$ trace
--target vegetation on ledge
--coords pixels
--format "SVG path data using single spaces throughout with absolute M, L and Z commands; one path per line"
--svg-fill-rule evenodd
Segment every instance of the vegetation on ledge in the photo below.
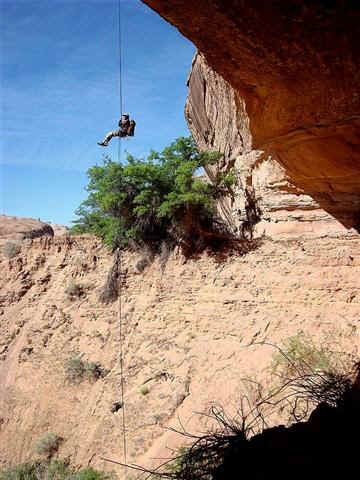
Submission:
M 103 241 L 114 249 L 119 247 L 146 248 L 155 253 L 159 252 L 164 241 L 169 246 L 179 245 L 188 251 L 195 251 L 224 236 L 226 228 L 216 215 L 216 199 L 228 193 L 235 180 L 234 171 L 217 175 L 215 181 L 211 184 L 196 176 L 200 168 L 217 163 L 222 154 L 215 152 L 209 153 L 199 152 L 192 138 L 179 138 L 160 153 L 152 151 L 147 159 L 138 159 L 128 154 L 125 164 L 118 164 L 106 156 L 102 166 L 96 165 L 88 170 L 89 182 L 87 189 L 89 196 L 76 211 L 79 218 L 74 221 L 73 233 L 89 232 L 101 237 Z

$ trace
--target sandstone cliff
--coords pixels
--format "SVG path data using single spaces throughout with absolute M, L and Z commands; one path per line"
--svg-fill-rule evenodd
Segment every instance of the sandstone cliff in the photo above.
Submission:
M 317 217 L 329 232 L 328 223 L 333 217 L 347 228 L 358 227 L 359 219 L 360 182 L 359 121 L 360 106 L 359 75 L 359 28 L 360 9 L 351 2 L 292 1 L 278 0 L 274 2 L 229 0 L 225 2 L 201 0 L 192 4 L 183 0 L 143 0 L 172 23 L 198 47 L 203 56 L 196 59 L 189 83 L 190 91 L 187 114 L 192 132 L 203 148 L 224 151 L 226 166 L 235 163 L 242 172 L 242 180 L 252 184 L 264 200 L 265 220 L 271 220 L 273 211 L 280 222 L 286 221 L 286 210 L 295 211 L 290 218 L 306 220 L 305 230 L 310 230 L 309 221 Z M 288 224 L 282 226 L 286 231 L 295 227 Z
M 316 201 L 317 195 L 308 193 L 293 182 L 287 171 L 278 160 L 277 153 L 267 154 L 262 150 L 253 148 L 253 139 L 244 99 L 218 74 L 211 68 L 202 54 L 196 54 L 188 81 L 189 91 L 185 111 L 189 127 L 200 149 L 224 152 L 224 159 L 215 167 L 207 168 L 207 174 L 211 179 L 216 170 L 225 171 L 234 166 L 238 176 L 238 182 L 232 198 L 223 198 L 220 203 L 220 211 L 229 224 L 236 230 L 246 218 L 247 197 L 246 192 L 253 192 L 261 212 L 261 220 L 256 227 L 257 235 L 265 234 L 271 236 L 310 236 L 322 234 L 339 235 L 356 235 L 356 230 L 344 227 L 339 216 L 332 215 L 324 209 L 324 205 Z M 348 199 L 351 206 L 351 194 Z
M 179 419 L 188 431 L 204 430 L 208 421 L 195 415 L 220 402 L 230 413 L 238 407 L 238 399 L 244 388 L 243 377 L 259 380 L 267 386 L 274 382 L 270 367 L 274 353 L 272 348 L 253 345 L 265 340 L 279 345 L 286 338 L 302 333 L 312 336 L 316 345 L 325 347 L 331 352 L 343 352 L 359 356 L 359 294 L 360 251 L 356 238 L 333 239 L 319 238 L 315 241 L 265 241 L 261 247 L 245 256 L 235 256 L 220 260 L 206 255 L 186 263 L 176 253 L 170 257 L 164 269 L 156 262 L 141 273 L 136 266 L 139 257 L 127 253 L 122 260 L 122 305 L 127 450 L 127 461 L 149 464 L 152 458 L 172 456 L 170 448 L 181 445 L 184 439 L 163 429 L 170 425 L 180 428 Z M 29 240 L 22 244 L 20 253 L 11 260 L 1 256 L 0 379 L 0 465 L 14 464 L 35 457 L 34 444 L 47 432 L 54 432 L 64 438 L 59 451 L 60 458 L 69 457 L 74 464 L 112 470 L 115 466 L 102 462 L 101 456 L 123 461 L 122 434 L 122 409 L 114 410 L 114 404 L 120 400 L 120 387 L 118 302 L 103 306 L 98 299 L 113 260 L 109 252 L 91 237 L 56 237 Z M 71 383 L 66 374 L 66 362 L 76 354 L 81 354 L 84 361 L 100 363 L 106 375 Z M 81 288 L 72 295 L 68 287 L 75 284 Z

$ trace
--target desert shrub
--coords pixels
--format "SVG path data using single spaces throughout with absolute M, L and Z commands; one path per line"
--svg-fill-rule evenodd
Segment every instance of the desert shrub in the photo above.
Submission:
M 322 347 L 316 346 L 310 338 L 301 333 L 297 334 L 297 335 L 290 337 L 283 342 L 279 351 L 273 355 L 272 367 L 272 371 L 282 377 L 293 377 L 305 370 L 312 371 L 333 371 L 333 360 L 329 351 Z
M 71 280 L 65 290 L 65 294 L 66 294 L 69 300 L 73 300 L 81 298 L 84 294 L 85 290 L 83 286 Z
M 66 361 L 65 366 L 65 374 L 68 380 L 72 382 L 80 382 L 86 378 L 89 380 L 96 380 L 105 376 L 108 372 L 103 368 L 99 362 L 88 362 L 77 355 L 72 357 Z
M 9 241 L 5 243 L 2 248 L 2 253 L 9 259 L 13 258 L 19 253 L 21 249 L 19 245 L 17 243 L 10 241 Z
M 189 449 L 185 447 L 181 447 L 176 450 L 174 455 L 170 461 L 164 465 L 165 469 L 164 467 L 165 472 L 167 472 L 171 474 L 176 474 L 182 471 L 184 467 L 184 464 L 188 450 Z
M 76 356 L 74 356 L 67 360 L 65 364 L 65 372 L 66 376 L 69 380 L 73 382 L 82 380 L 84 376 L 85 372 L 84 362 L 83 361 L 80 357 Z
M 216 478 L 213 475 L 229 453 L 234 454 L 238 453 L 241 448 L 246 447 L 247 438 L 243 426 L 234 421 L 227 419 L 225 415 L 214 411 L 210 414 L 219 424 L 219 428 L 215 431 L 203 435 L 197 436 L 185 431 L 180 432 L 173 429 L 171 430 L 184 436 L 190 442 L 189 446 L 180 448 L 172 458 L 163 462 L 156 471 L 145 471 L 150 474 L 150 478 L 165 478 L 177 480 L 190 480 L 197 479 L 212 480 Z
M 84 364 L 85 376 L 90 379 L 94 379 L 96 380 L 103 377 L 107 374 L 106 370 L 103 368 L 99 362 L 86 362 L 85 360 Z
M 56 453 L 63 439 L 55 433 L 51 432 L 48 432 L 37 442 L 36 447 L 36 451 L 39 455 L 43 455 L 49 458 Z
M 44 470 L 44 476 L 46 480 L 68 480 L 71 474 L 72 470 L 69 465 L 69 461 L 59 460 L 56 459 L 46 463 L 43 461 L 42 466 Z
M 142 386 L 139 391 L 140 391 L 141 395 L 146 396 L 150 391 L 149 387 L 145 386 Z
M 72 475 L 71 480 L 109 480 L 114 479 L 114 475 L 115 474 L 98 471 L 90 467 L 88 467 L 77 472 Z
M 214 175 L 213 183 L 205 182 L 194 175 L 198 169 L 215 164 L 222 155 L 217 152 L 199 152 L 192 138 L 179 138 L 160 153 L 152 152 L 147 159 L 137 159 L 129 154 L 124 165 L 105 157 L 103 166 L 95 166 L 89 169 L 88 174 L 90 180 L 87 188 L 89 195 L 76 211 L 78 217 L 72 230 L 93 233 L 101 238 L 114 249 L 118 247 L 147 248 L 157 253 L 164 240 L 184 246 L 189 250 L 205 245 L 209 240 L 222 237 L 226 228 L 216 216 L 216 200 L 227 193 L 237 178 L 232 173 Z
M 42 477 L 42 464 L 39 462 L 30 462 L 26 463 L 20 464 L 4 470 L 0 472 L 0 480 L 37 480 Z
M 116 479 L 115 475 L 95 470 L 91 468 L 87 468 L 77 471 L 66 461 L 58 460 L 51 461 L 34 461 L 20 464 L 4 470 L 0 472 L 0 479 L 3 480 L 107 480 Z

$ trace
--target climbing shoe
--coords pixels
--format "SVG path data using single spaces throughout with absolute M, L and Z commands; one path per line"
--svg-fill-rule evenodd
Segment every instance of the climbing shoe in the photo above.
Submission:
M 105 146 L 103 147 L 108 146 L 108 143 L 106 142 L 98 142 L 96 143 L 100 146 Z

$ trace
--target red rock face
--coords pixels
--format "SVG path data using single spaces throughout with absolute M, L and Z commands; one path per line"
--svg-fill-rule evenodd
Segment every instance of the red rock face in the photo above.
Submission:
M 360 208 L 360 41 L 360 7 L 353 7 L 351 2 L 310 0 L 280 0 L 269 2 L 258 0 L 200 0 L 195 3 L 182 0 L 142 0 L 172 23 L 200 49 L 210 67 L 226 80 L 245 104 L 253 148 L 272 156 L 285 170 L 287 179 L 294 187 L 309 195 L 325 210 L 349 227 L 357 224 Z
M 360 109 L 359 84 L 359 56 L 360 10 L 349 7 L 351 2 L 329 1 L 280 0 L 269 2 L 261 0 L 200 0 L 195 3 L 184 0 L 143 0 L 151 7 L 172 23 L 199 48 L 211 66 L 246 98 L 248 114 L 253 121 L 252 130 L 255 146 L 296 129 L 337 122 L 345 122 Z

